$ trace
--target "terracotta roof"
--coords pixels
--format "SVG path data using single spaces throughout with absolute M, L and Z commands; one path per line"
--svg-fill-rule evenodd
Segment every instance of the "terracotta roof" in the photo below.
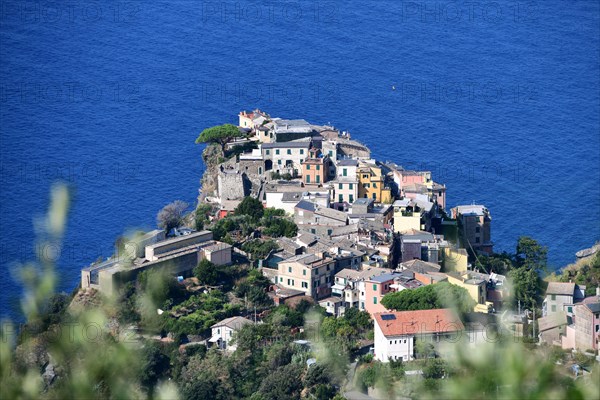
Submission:
M 421 334 L 432 333 L 452 332 L 464 330 L 464 326 L 457 314 L 452 309 L 433 309 L 427 310 L 375 313 L 375 321 L 379 326 L 385 336 L 395 336 Z

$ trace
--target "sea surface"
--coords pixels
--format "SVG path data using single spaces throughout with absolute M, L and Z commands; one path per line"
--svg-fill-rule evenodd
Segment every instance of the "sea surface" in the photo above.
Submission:
M 548 247 L 550 265 L 556 269 L 574 260 L 574 253 L 600 239 L 600 85 L 599 4 L 596 0 L 564 1 L 336 1 L 290 2 L 218 1 L 20 2 L 0 1 L 0 209 L 1 242 L 0 315 L 16 318 L 21 287 L 13 280 L 17 265 L 33 258 L 34 220 L 45 213 L 51 184 L 62 179 L 74 189 L 74 199 L 62 250 L 46 249 L 50 257 L 57 257 L 60 290 L 69 292 L 79 283 L 79 269 L 100 257 L 110 256 L 115 239 L 129 228 L 154 228 L 157 210 L 177 198 L 195 204 L 202 172 L 201 147 L 193 143 L 201 129 L 225 122 L 236 123 L 239 110 L 259 107 L 274 116 L 334 124 L 371 148 L 374 157 L 411 168 L 432 170 L 435 180 L 448 186 L 448 205 L 482 203 L 492 212 L 492 235 L 498 251 L 513 250 L 519 235 L 530 235 Z

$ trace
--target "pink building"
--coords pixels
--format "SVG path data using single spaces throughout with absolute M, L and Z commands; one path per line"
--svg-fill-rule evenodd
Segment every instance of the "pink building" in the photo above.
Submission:
M 592 350 L 596 352 L 600 349 L 600 289 L 597 289 L 597 296 L 592 296 L 585 299 L 581 302 L 570 306 L 571 305 L 564 306 L 568 309 L 567 313 L 571 315 L 573 323 L 566 328 L 566 335 L 562 337 L 562 346 L 565 350 L 574 348 L 581 351 Z
M 394 278 L 398 276 L 397 274 L 388 273 L 373 277 L 365 282 L 365 310 L 372 316 L 376 313 L 384 312 L 388 310 L 381 304 L 381 300 L 385 294 L 394 291 L 391 287 L 394 282 Z

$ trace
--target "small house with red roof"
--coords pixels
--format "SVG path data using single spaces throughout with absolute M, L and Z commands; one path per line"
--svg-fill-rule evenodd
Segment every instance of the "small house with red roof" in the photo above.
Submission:
M 464 329 L 464 325 L 456 313 L 450 309 L 432 309 L 428 310 L 374 313 L 375 326 L 374 331 L 374 358 L 382 362 L 388 362 L 389 359 L 406 361 L 413 360 L 416 356 L 417 342 L 422 341 L 430 343 L 435 347 L 442 341 L 454 342 Z

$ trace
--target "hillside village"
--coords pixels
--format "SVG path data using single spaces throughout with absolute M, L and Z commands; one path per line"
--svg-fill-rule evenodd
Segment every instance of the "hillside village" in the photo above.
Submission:
M 222 320 L 203 319 L 193 330 L 180 323 L 193 314 L 187 301 L 169 311 L 171 327 L 190 341 L 233 353 L 240 346 L 239 331 L 248 325 L 261 324 L 274 307 L 317 307 L 328 317 L 342 319 L 360 312 L 368 315 L 372 333 L 363 335 L 357 344 L 380 362 L 408 362 L 424 357 L 423 342 L 431 346 L 427 354 L 444 358 L 442 343 L 464 336 L 473 346 L 490 340 L 490 327 L 532 341 L 597 355 L 600 329 L 600 292 L 588 293 L 583 286 L 567 282 L 551 282 L 546 289 L 542 315 L 512 302 L 513 293 L 509 279 L 485 260 L 494 254 L 491 232 L 491 213 L 484 205 L 466 204 L 447 209 L 447 188 L 427 171 L 406 170 L 400 165 L 373 159 L 367 146 L 351 138 L 349 133 L 328 125 L 314 125 L 302 119 L 280 119 L 258 110 L 240 112 L 236 134 L 225 142 L 208 145 L 205 155 L 222 145 L 222 150 L 206 170 L 196 215 L 201 221 L 195 225 L 189 217 L 186 228 L 158 229 L 141 235 L 118 250 L 115 256 L 82 269 L 81 287 L 113 295 L 145 271 L 166 270 L 189 289 L 210 297 L 219 284 L 203 285 L 195 276 L 196 267 L 204 262 L 222 273 L 232 266 L 247 265 L 258 294 L 247 288 L 217 314 Z M 412 293 L 432 299 L 430 305 L 402 307 Z M 290 326 L 300 345 L 311 343 L 302 326 Z M 286 232 L 264 228 L 274 221 L 287 221 Z M 241 215 L 254 204 L 259 208 L 256 219 Z M 443 291 L 455 301 L 441 301 Z M 248 308 L 248 295 L 252 292 L 254 306 Z M 239 292 L 239 280 L 229 286 Z

